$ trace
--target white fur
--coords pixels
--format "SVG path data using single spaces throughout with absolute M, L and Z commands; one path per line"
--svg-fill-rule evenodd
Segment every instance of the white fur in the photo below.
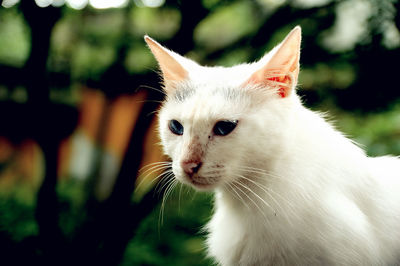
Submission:
M 209 254 L 221 265 L 395 265 L 400 263 L 400 160 L 392 157 L 368 158 L 363 151 L 324 120 L 322 116 L 305 108 L 295 92 L 284 98 L 279 97 L 274 90 L 242 85 L 260 67 L 260 63 L 246 64 L 230 68 L 208 68 L 190 63 L 188 68 L 189 77 L 183 82 L 176 84 L 178 90 L 190 88 L 195 93 L 181 102 L 169 95 L 160 111 L 160 133 L 165 153 L 172 158 L 174 175 L 181 181 L 190 184 L 190 180 L 183 172 L 180 163 L 190 152 L 187 145 L 196 139 L 204 152 L 202 159 L 203 164 L 198 175 L 208 183 L 209 187 L 197 189 L 215 190 L 215 212 L 207 227 L 209 233 L 207 243 Z M 239 120 L 237 127 L 227 136 L 214 136 L 211 131 L 217 120 Z M 184 134 L 179 136 L 172 134 L 168 128 L 168 122 L 176 118 L 184 127 Z M 226 89 L 236 89 L 240 96 L 230 99 L 217 92 Z

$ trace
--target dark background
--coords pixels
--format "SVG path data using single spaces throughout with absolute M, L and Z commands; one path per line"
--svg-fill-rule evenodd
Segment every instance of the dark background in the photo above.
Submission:
M 337 127 L 365 147 L 369 155 L 400 154 L 400 89 L 398 84 L 400 55 L 400 30 L 399 2 L 394 0 L 293 0 L 193 0 L 189 1 L 149 0 L 90 0 L 3 0 L 0 9 L 0 235 L 1 265 L 73 265 L 212 265 L 205 257 L 201 227 L 210 218 L 212 195 L 200 193 L 178 185 L 161 207 L 161 200 L 170 183 L 154 181 L 158 174 L 150 163 L 166 160 L 161 154 L 155 129 L 155 113 L 162 98 L 156 63 L 143 41 L 143 35 L 148 34 L 166 46 L 203 64 L 230 66 L 238 63 L 255 61 L 284 38 L 294 26 L 301 25 L 303 32 L 299 92 L 307 106 L 315 110 L 329 111 Z

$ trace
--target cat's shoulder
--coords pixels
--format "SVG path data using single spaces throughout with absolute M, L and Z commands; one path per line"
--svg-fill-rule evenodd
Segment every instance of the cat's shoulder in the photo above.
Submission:
M 400 157 L 390 156 L 382 156 L 378 157 L 367 157 L 367 163 L 366 167 L 368 168 L 370 173 L 377 182 L 385 187 L 387 187 L 389 191 L 394 190 L 399 191 L 400 187 Z
M 396 156 L 386 155 L 387 156 L 372 157 L 368 157 L 368 160 L 374 164 L 378 165 L 382 167 L 382 169 L 393 167 L 395 167 L 400 168 L 400 156 Z

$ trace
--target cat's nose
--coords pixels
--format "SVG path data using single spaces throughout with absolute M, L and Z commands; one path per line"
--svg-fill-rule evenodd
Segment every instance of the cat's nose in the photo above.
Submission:
M 193 174 L 197 173 L 202 165 L 202 162 L 192 161 L 182 161 L 181 164 L 182 168 L 184 171 L 188 176 L 192 176 Z

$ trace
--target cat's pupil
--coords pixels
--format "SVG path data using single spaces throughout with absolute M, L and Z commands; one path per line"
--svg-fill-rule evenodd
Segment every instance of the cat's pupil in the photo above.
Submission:
M 184 129 L 184 128 L 181 123 L 180 123 L 176 120 L 170 120 L 168 125 L 171 132 L 177 135 L 183 135 Z
M 213 129 L 213 133 L 216 135 L 221 136 L 225 136 L 232 132 L 235 128 L 238 122 L 237 120 L 233 121 L 225 120 L 223 121 L 218 121 L 215 125 Z

